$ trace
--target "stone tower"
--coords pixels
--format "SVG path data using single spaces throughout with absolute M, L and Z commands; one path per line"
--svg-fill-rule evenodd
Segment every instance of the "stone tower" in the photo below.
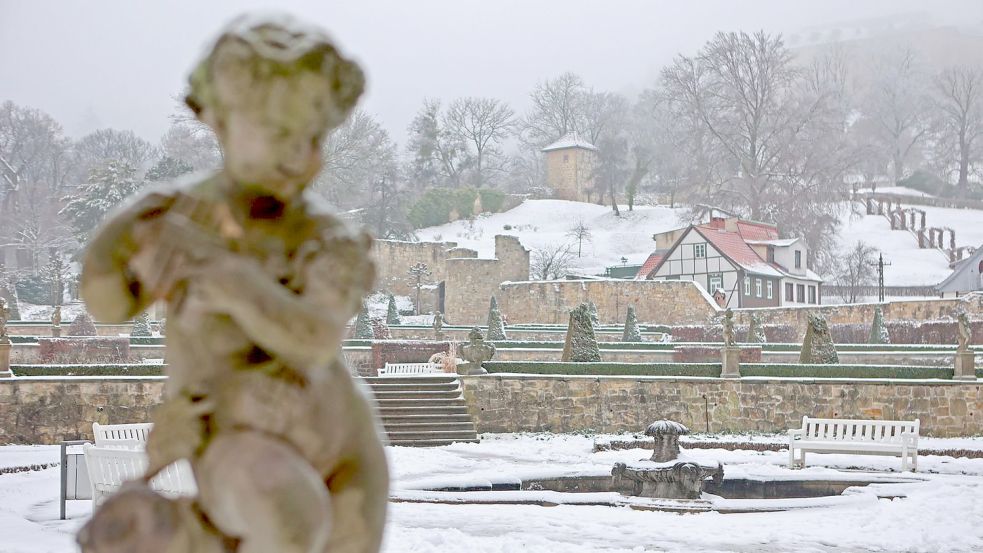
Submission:
M 547 183 L 552 188 L 557 199 L 585 202 L 590 202 L 596 194 L 593 188 L 593 179 L 592 174 L 596 157 L 597 148 L 579 135 L 576 131 L 571 131 L 555 142 L 542 149 L 546 157 L 547 177 Z

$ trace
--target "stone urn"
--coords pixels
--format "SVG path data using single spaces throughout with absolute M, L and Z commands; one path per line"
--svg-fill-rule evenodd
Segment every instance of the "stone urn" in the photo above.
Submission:
M 482 363 L 491 360 L 495 352 L 495 345 L 485 342 L 480 330 L 475 326 L 469 333 L 469 342 L 457 346 L 457 355 L 466 362 L 457 366 L 457 373 L 464 375 L 486 374 L 488 372 L 482 367 Z
M 662 463 L 672 461 L 677 459 L 680 451 L 679 442 L 679 436 L 684 435 L 689 433 L 689 429 L 684 425 L 675 421 L 665 420 L 659 420 L 649 425 L 644 434 L 654 437 L 654 447 L 653 454 L 651 458 L 652 461 Z

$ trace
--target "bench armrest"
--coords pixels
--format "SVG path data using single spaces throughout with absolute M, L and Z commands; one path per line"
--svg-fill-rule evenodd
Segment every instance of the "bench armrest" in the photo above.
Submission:
M 902 432 L 901 437 L 902 441 L 912 446 L 917 447 L 918 434 L 913 432 Z
M 795 439 L 796 436 L 801 437 L 805 434 L 803 429 L 792 429 L 787 431 L 788 435 L 790 439 Z

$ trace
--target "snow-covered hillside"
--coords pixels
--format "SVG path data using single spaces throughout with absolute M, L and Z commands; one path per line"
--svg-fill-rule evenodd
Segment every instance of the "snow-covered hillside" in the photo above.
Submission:
M 631 264 L 641 264 L 656 246 L 651 235 L 687 225 L 684 209 L 661 206 L 638 206 L 630 213 L 624 205 L 620 217 L 616 217 L 610 208 L 593 204 L 556 200 L 530 200 L 507 212 L 495 214 L 483 214 L 473 221 L 464 220 L 419 230 L 416 235 L 422 241 L 454 241 L 461 246 L 477 250 L 482 258 L 494 257 L 494 236 L 499 233 L 517 236 L 525 247 L 534 250 L 557 244 L 568 244 L 572 247 L 578 271 L 587 274 L 603 274 L 605 267 L 620 265 L 623 257 Z M 839 242 L 844 254 L 860 240 L 883 251 L 886 262 L 892 263 L 885 270 L 885 285 L 934 285 L 950 274 L 947 259 L 938 250 L 920 250 L 914 235 L 907 231 L 892 231 L 885 216 L 854 215 L 847 204 L 843 204 Z M 928 226 L 948 226 L 956 230 L 957 245 L 983 245 L 983 211 L 929 207 L 925 206 Z M 580 221 L 589 229 L 592 237 L 583 243 L 582 257 L 576 259 L 577 241 L 569 233 Z
M 623 256 L 629 264 L 641 264 L 656 247 L 651 235 L 687 225 L 680 218 L 684 210 L 658 206 L 636 206 L 630 213 L 624 205 L 620 217 L 616 217 L 609 206 L 559 200 L 530 200 L 507 212 L 494 214 L 483 214 L 471 222 L 464 220 L 416 231 L 421 241 L 454 241 L 460 246 L 477 250 L 482 258 L 494 257 L 494 236 L 498 234 L 516 235 L 525 247 L 534 250 L 554 245 L 571 244 L 577 270 L 588 274 L 603 274 L 605 267 L 620 265 Z M 580 258 L 576 259 L 577 241 L 567 234 L 582 221 L 592 235 L 591 240 L 584 240 Z

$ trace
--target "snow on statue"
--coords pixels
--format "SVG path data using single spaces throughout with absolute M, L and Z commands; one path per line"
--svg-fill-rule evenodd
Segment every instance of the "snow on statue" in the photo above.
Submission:
M 155 426 L 146 444 L 150 464 L 144 478 L 107 500 L 77 537 L 85 553 L 124 551 L 218 553 L 374 552 L 379 550 L 386 509 L 388 480 L 385 458 L 370 404 L 344 368 L 338 352 L 347 322 L 356 313 L 374 278 L 369 236 L 348 230 L 339 219 L 319 209 L 305 192 L 320 168 L 319 147 L 326 132 L 343 122 L 364 89 L 361 69 L 341 56 L 323 33 L 286 18 L 263 20 L 243 18 L 230 25 L 192 74 L 188 103 L 200 120 L 213 127 L 224 148 L 224 170 L 208 178 L 145 194 L 107 220 L 86 251 L 82 288 L 89 309 L 102 321 L 125 321 L 159 299 L 168 302 L 168 376 L 165 401 L 153 414 Z M 167 499 L 151 491 L 146 482 L 161 469 L 182 457 L 191 461 L 199 492 L 195 498 Z

